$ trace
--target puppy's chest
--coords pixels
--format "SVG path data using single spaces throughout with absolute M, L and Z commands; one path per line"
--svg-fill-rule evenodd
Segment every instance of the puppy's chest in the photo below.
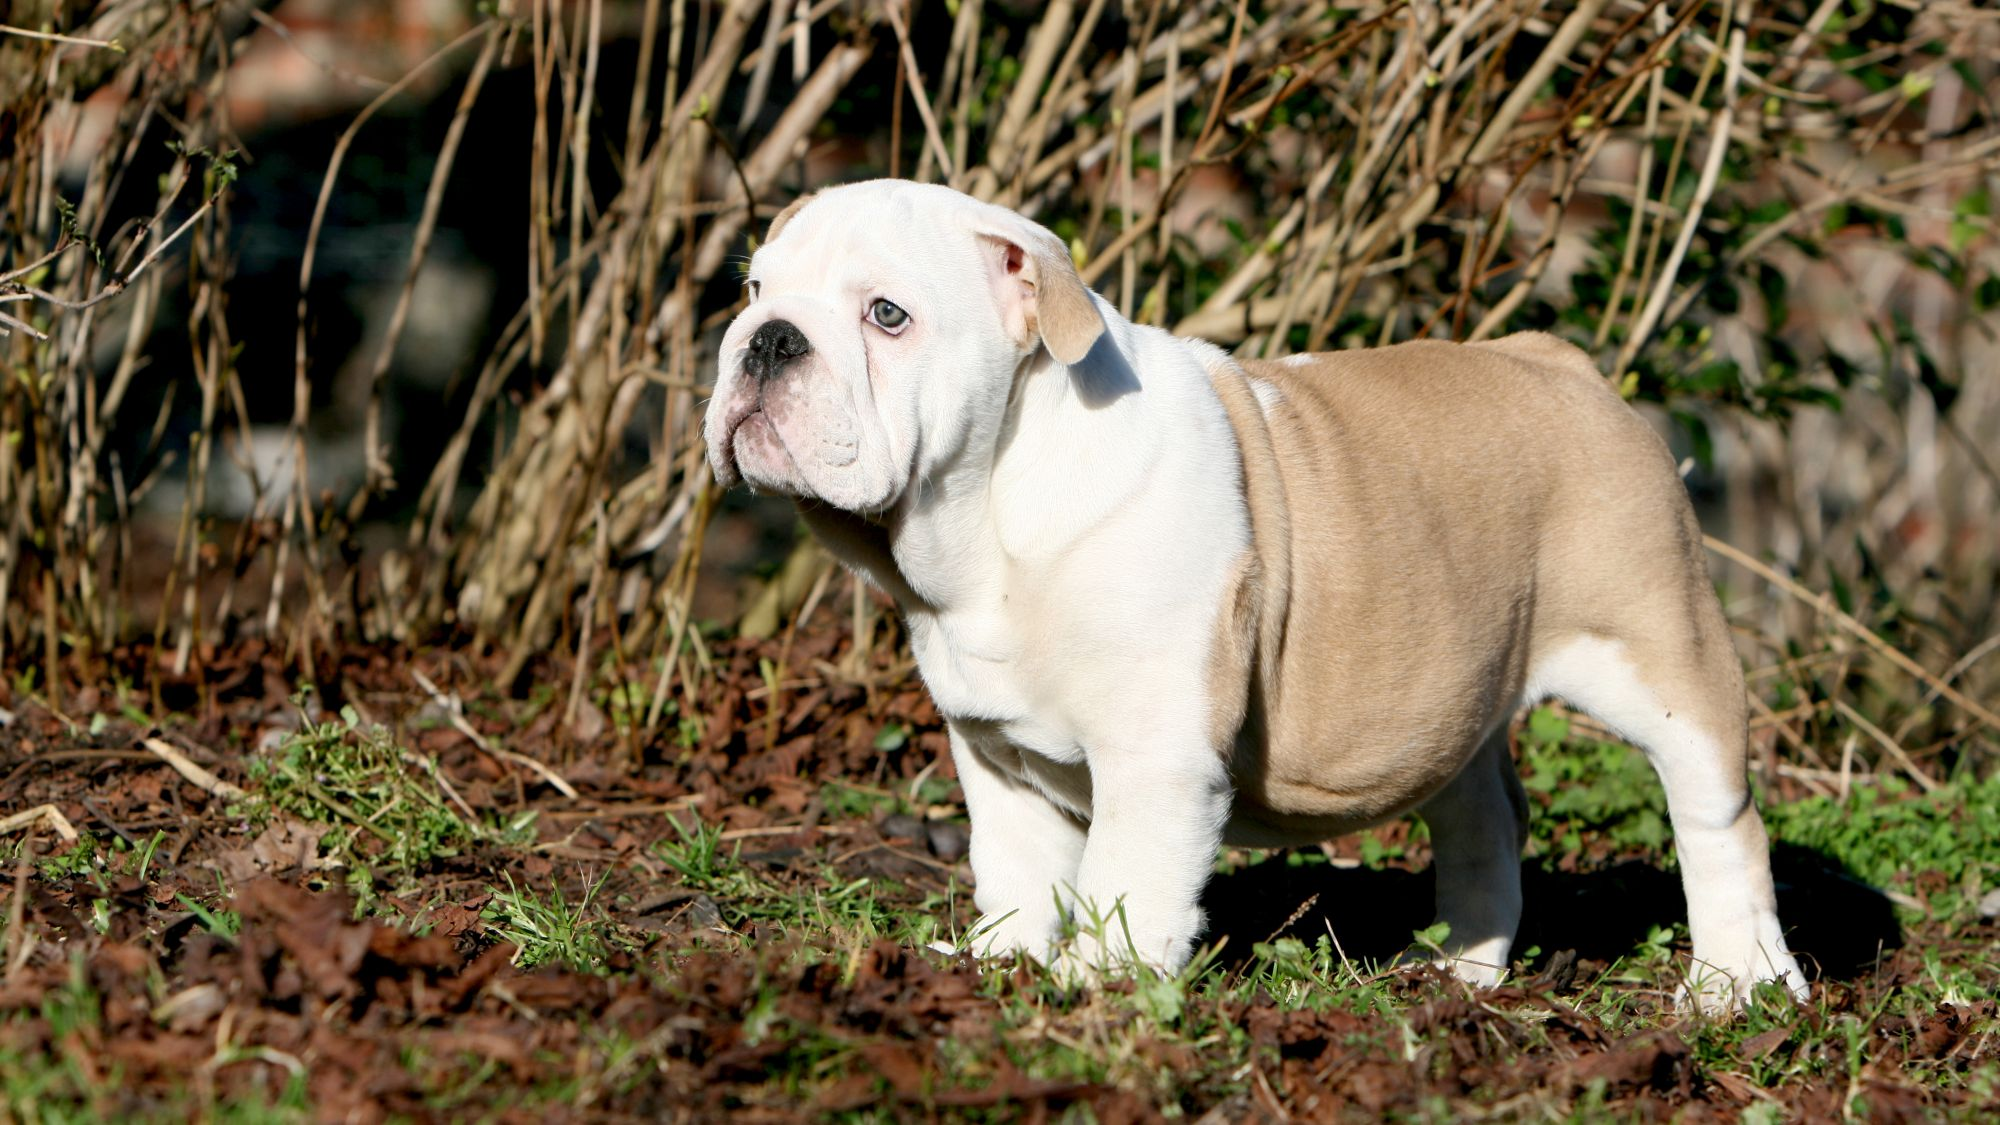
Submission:
M 912 649 L 923 679 L 940 713 L 962 727 L 977 726 L 991 737 L 1058 763 L 1079 763 L 1084 755 L 1079 738 L 1063 716 L 1061 669 L 1048 657 L 1049 639 L 1034 641 L 1004 603 L 983 613 L 961 612 L 945 615 L 909 615 Z

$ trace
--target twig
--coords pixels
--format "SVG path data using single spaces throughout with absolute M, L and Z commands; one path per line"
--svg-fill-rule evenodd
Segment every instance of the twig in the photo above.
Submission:
M 574 653 L 574 664 L 567 702 L 563 712 L 563 726 L 573 728 L 583 701 L 590 664 L 592 630 L 595 624 L 603 581 L 611 568 L 606 515 L 603 502 L 593 505 L 595 545 L 590 576 L 582 603 Z
M 191 760 L 175 747 L 156 737 L 147 737 L 142 740 L 142 745 L 184 777 L 190 783 L 214 796 L 230 799 L 241 799 L 250 795 L 247 791 L 217 776 Z
M 447 697 L 427 676 L 412 666 L 410 673 L 415 682 L 443 709 L 453 726 L 475 744 L 482 752 L 529 769 L 567 798 L 576 799 L 580 795 L 575 788 L 547 765 L 529 756 L 493 745 L 464 719 L 462 707 L 454 697 Z
M 1922 770 L 1902 746 L 1843 700 L 1835 700 L 1833 704 L 1835 710 L 1886 750 L 1897 762 L 1927 793 L 1934 792 L 1941 786 Z
M 44 804 L 0 819 L 0 835 L 45 823 L 65 841 L 76 841 L 79 837 L 78 832 L 55 804 Z
M 47 341 L 47 334 L 41 331 L 30 324 L 4 313 L 0 313 L 0 332 L 0 336 L 5 336 L 14 331 L 18 331 L 38 341 Z
M 746 839 L 810 833 L 818 833 L 832 835 L 852 835 L 857 830 L 848 826 L 804 824 L 782 824 L 725 830 L 717 835 L 718 840 L 728 842 Z
M 1021 60 L 1021 67 L 998 123 L 988 141 L 987 159 L 974 176 L 968 193 L 983 199 L 991 198 L 1002 182 L 1011 177 L 1011 167 L 1018 153 L 1020 136 L 1043 92 L 1043 85 L 1056 61 L 1057 52 L 1071 36 L 1076 14 L 1074 0 L 1053 0 L 1045 10 L 1044 17 L 1030 37 Z
M 28 294 L 65 311 L 74 312 L 87 310 L 123 292 L 169 247 L 208 213 L 218 197 L 211 196 L 165 239 L 158 244 L 128 273 L 112 277 L 100 292 L 82 301 L 72 301 L 24 283 L 8 282 L 5 286 L 16 292 Z
M 1744 32 L 1738 27 L 1730 32 L 1726 77 L 1722 99 L 1711 128 L 1711 142 L 1697 186 L 1675 241 L 1637 323 L 1622 347 L 1616 373 L 1621 377 L 1660 322 L 1678 274 L 1718 180 L 1730 142 L 1730 133 L 1735 113 L 1735 103 L 1741 79 Z
M 1704 543 L 1711 550 L 1735 562 L 1782 589 L 1863 642 L 1878 653 L 1993 730 L 2000 731 L 2000 716 L 1960 693 L 1864 625 L 1835 606 L 1829 594 L 1814 592 L 1733 546 L 1711 536 L 1704 536 Z
M 23 944 L 28 878 L 32 870 L 32 837 L 21 849 L 16 858 L 12 891 L 10 896 L 6 931 L 0 937 L 0 964 L 4 964 L 4 981 L 12 985 L 20 968 L 25 965 L 36 944 L 32 941 Z
M 700 793 L 665 802 L 640 803 L 589 808 L 544 811 L 539 814 L 540 819 L 550 821 L 585 821 L 595 819 L 612 819 L 652 817 L 683 810 L 702 803 L 704 799 Z
M 121 54 L 125 53 L 125 47 L 116 40 L 100 40 L 63 35 L 56 33 L 35 31 L 7 25 L 0 25 L 0 35 L 8 35 L 23 38 L 110 50 Z
M 1527 73 L 1514 84 L 1511 94 L 1496 112 L 1465 158 L 1466 164 L 1483 164 L 1495 154 L 1530 102 L 1541 95 L 1544 86 L 1558 65 L 1564 62 L 1605 5 L 1607 0 L 1586 0 L 1567 17 L 1538 55 Z
M 320 235 L 330 203 L 332 191 L 348 151 L 363 126 L 390 101 L 466 43 L 492 33 L 497 25 L 491 20 L 483 20 L 423 60 L 370 101 L 343 130 L 336 142 L 315 201 L 300 262 L 295 347 L 295 382 L 302 387 L 306 386 L 308 307 L 313 271 Z M 421 266 L 423 248 L 420 244 L 413 251 L 410 276 Z M 293 470 L 301 482 L 307 477 L 303 459 Z M 432 197 L 442 190 L 436 186 L 442 176 L 433 176 Z M 466 106 L 454 117 L 454 127 L 464 117 Z M 434 213 L 434 201 L 427 196 L 426 208 Z M 303 439 L 298 437 L 294 442 L 302 449 Z M 372 448 L 369 457 L 377 456 Z
M 947 181 L 951 178 L 953 165 L 945 145 L 909 39 L 908 31 L 900 10 L 900 4 L 893 2 L 883 6 L 897 38 L 902 62 L 909 76 L 908 84 L 913 96 L 933 155 Z
M 2000 647 L 2000 634 L 1995 634 L 1976 645 L 1956 661 L 1941 675 L 1940 680 L 1945 683 L 1951 683 L 1985 657 Z M 1895 736 L 1898 740 L 1907 735 L 1918 719 L 1918 714 L 1913 713 L 1899 728 Z M 1926 707 L 1939 696 L 1936 688 L 1930 688 L 1918 702 L 1918 709 Z
M 359 522 L 371 497 L 393 485 L 393 469 L 385 459 L 381 439 L 382 403 L 388 376 L 408 319 L 419 276 L 427 258 L 445 191 L 470 115 L 503 40 L 501 25 L 490 24 L 487 40 L 473 65 L 437 155 L 413 238 L 401 288 L 369 378 L 369 395 L 364 424 L 365 479 L 347 510 L 350 522 Z
M 244 2 L 235 6 L 256 22 L 280 38 L 300 56 L 325 73 L 335 77 L 377 90 L 385 88 L 390 84 L 385 80 L 353 71 L 316 57 L 299 43 L 288 26 L 279 20 L 266 13 L 254 3 Z
M 476 814 L 435 761 L 404 749 L 402 756 L 406 763 L 419 767 L 432 777 L 442 792 L 464 813 L 468 827 L 476 834 L 483 833 L 483 828 Z
M 81 243 L 71 239 L 66 239 L 61 241 L 53 248 L 34 261 L 0 274 L 0 286 L 19 277 L 28 275 L 53 261 L 74 246 Z

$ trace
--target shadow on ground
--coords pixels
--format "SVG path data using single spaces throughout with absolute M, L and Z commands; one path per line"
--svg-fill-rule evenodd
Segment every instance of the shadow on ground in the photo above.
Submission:
M 1383 960 L 1400 953 L 1432 918 L 1433 879 L 1430 871 L 1288 865 L 1280 855 L 1212 880 L 1202 900 L 1211 923 L 1205 941 L 1228 938 L 1221 959 L 1232 966 L 1250 959 L 1254 944 L 1287 935 L 1312 943 L 1330 927 L 1349 958 Z M 1525 914 L 1514 949 L 1573 950 L 1584 960 L 1611 961 L 1638 948 L 1653 927 L 1686 922 L 1685 904 L 1678 873 L 1632 859 L 1578 873 L 1545 870 L 1537 860 L 1523 863 Z M 1852 980 L 1868 973 L 1881 956 L 1903 944 L 1892 904 L 1882 894 L 1850 877 L 1838 862 L 1812 849 L 1780 844 L 1772 855 L 1780 908 L 1791 948 L 1817 979 Z

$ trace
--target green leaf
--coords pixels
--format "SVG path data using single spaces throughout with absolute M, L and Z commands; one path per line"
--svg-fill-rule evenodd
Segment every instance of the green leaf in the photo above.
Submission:
M 1157 1023 L 1171 1025 L 1180 1021 L 1184 1006 L 1184 996 L 1180 982 L 1175 978 L 1159 975 L 1144 977 L 1135 984 L 1134 998 L 1142 1009 Z
M 1443 945 L 1450 937 L 1452 930 L 1450 923 L 1441 920 L 1428 927 L 1413 932 L 1414 943 L 1434 950 L 1442 951 Z
M 1570 723 L 1566 717 L 1549 708 L 1537 708 L 1529 715 L 1526 733 L 1529 740 L 1539 744 L 1552 745 L 1564 741 L 1570 733 Z
M 1711 433 L 1704 419 L 1693 413 L 1675 410 L 1672 415 L 1686 430 L 1691 444 L 1691 452 L 1697 464 L 1704 470 L 1712 469 L 1714 461 L 1714 445 Z
M 1988 218 L 1991 214 L 1991 199 L 1986 187 L 1983 183 L 1958 200 L 1953 209 L 1954 217 L 1949 230 L 1949 244 L 1954 255 L 1963 253 L 1970 244 L 1983 233 L 1990 224 L 1976 222 L 1972 220 Z
M 1984 279 L 1975 290 L 1974 297 L 1975 304 L 1980 312 L 1987 312 L 2000 306 L 2000 275 L 1994 275 Z

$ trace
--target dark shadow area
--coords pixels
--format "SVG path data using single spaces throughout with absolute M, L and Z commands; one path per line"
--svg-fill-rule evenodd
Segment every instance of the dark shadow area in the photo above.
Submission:
M 1092 409 L 1103 407 L 1130 393 L 1141 390 L 1140 379 L 1108 330 L 1099 337 L 1083 360 L 1070 368 L 1070 375 L 1080 401 Z
M 1220 960 L 1230 967 L 1250 961 L 1254 944 L 1287 935 L 1311 943 L 1331 927 L 1349 959 L 1382 961 L 1401 953 L 1433 916 L 1433 878 L 1430 871 L 1288 865 L 1280 855 L 1211 881 L 1201 901 L 1210 921 L 1204 942 L 1228 938 Z M 1544 957 L 1558 950 L 1573 950 L 1583 959 L 1609 961 L 1634 951 L 1655 927 L 1686 922 L 1686 909 L 1678 873 L 1639 861 L 1625 861 L 1587 872 L 1546 871 L 1537 860 L 1523 863 L 1524 914 L 1515 953 L 1539 946 Z M 1772 853 L 1780 914 L 1787 928 L 1789 945 L 1814 979 L 1852 980 L 1869 972 L 1880 956 L 1901 946 L 1903 936 L 1892 905 L 1882 894 L 1851 877 L 1838 862 L 1810 849 L 1780 844 Z M 1301 914 L 1300 907 L 1317 894 L 1317 900 Z

